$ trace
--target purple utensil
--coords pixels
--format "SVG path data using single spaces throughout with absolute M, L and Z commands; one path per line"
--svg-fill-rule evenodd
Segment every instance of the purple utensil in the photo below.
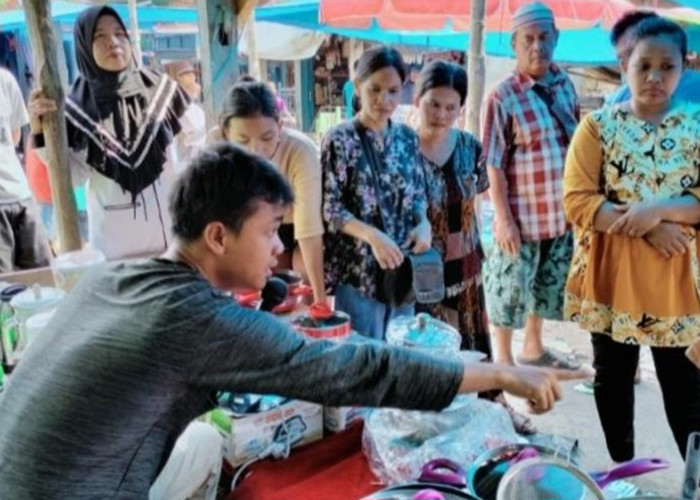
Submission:
M 467 482 L 465 470 L 457 463 L 451 460 L 445 458 L 429 460 L 421 469 L 421 474 L 418 479 L 419 482 L 423 482 L 444 484 L 460 488 L 466 487 Z
M 590 473 L 591 477 L 598 485 L 602 489 L 612 482 L 625 478 L 641 475 L 649 472 L 666 469 L 670 466 L 669 462 L 663 459 L 657 458 L 644 458 L 629 461 L 621 464 L 607 471 Z
M 517 453 L 509 462 L 509 468 L 522 461 L 535 458 L 539 458 L 540 454 L 538 450 L 532 447 L 526 447 Z M 528 480 L 533 483 L 539 481 L 544 477 L 545 469 L 540 467 L 536 467 L 527 471 Z
M 425 489 L 416 493 L 412 498 L 414 500 L 445 500 L 445 496 L 440 492 L 436 490 L 432 489 Z
M 539 458 L 540 454 L 538 450 L 532 447 L 526 447 L 517 453 L 510 461 L 510 465 L 514 465 L 514 464 L 527 459 L 534 458 Z

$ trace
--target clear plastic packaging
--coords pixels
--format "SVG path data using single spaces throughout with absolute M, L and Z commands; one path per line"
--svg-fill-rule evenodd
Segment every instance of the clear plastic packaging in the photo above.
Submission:
M 374 410 L 366 419 L 363 437 L 363 449 L 372 470 L 381 482 L 390 486 L 415 480 L 420 474 L 421 467 L 431 459 L 448 458 L 466 466 L 488 449 L 507 444 L 525 442 L 516 433 L 509 415 L 501 405 L 471 397 L 458 396 L 448 408 L 440 412 L 407 411 L 388 409 Z
M 460 350 L 461 337 L 457 330 L 445 323 L 434 318 L 428 314 L 422 313 L 415 316 L 401 316 L 391 320 L 388 326 L 386 336 L 388 344 L 417 348 L 436 354 L 453 354 Z

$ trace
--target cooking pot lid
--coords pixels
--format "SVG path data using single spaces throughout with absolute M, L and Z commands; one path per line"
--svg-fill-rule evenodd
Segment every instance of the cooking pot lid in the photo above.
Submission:
M 496 500 L 547 500 L 564 498 L 574 500 L 604 500 L 605 496 L 590 477 L 584 472 L 575 466 L 562 460 L 551 458 L 531 458 L 513 465 L 503 477 L 497 489 Z
M 420 313 L 414 317 L 408 316 L 404 316 L 393 319 L 390 323 L 387 332 L 387 343 L 409 347 L 433 348 L 459 350 L 461 342 L 461 337 L 457 330 L 445 322 L 436 319 L 425 313 Z
M 80 250 L 64 253 L 57 256 L 52 260 L 51 267 L 54 269 L 79 269 L 101 264 L 106 261 L 105 255 L 98 250 L 85 248 Z
M 16 295 L 11 299 L 10 303 L 14 308 L 22 310 L 38 311 L 46 309 L 59 303 L 65 296 L 65 292 L 57 288 L 51 287 L 44 287 L 35 285 L 30 288 Z
M 27 286 L 22 284 L 15 284 L 3 283 L 4 287 L 0 291 L 0 301 L 4 302 L 8 302 L 16 295 L 26 290 L 27 290 Z

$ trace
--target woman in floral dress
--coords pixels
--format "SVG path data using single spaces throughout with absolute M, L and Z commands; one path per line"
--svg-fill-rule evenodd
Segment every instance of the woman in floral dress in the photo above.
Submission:
M 480 241 L 475 202 L 477 195 L 487 190 L 489 185 L 480 142 L 470 134 L 453 127 L 466 98 L 467 85 L 466 74 L 462 68 L 444 61 L 436 61 L 423 68 L 418 81 L 415 102 L 420 120 L 418 130 L 421 153 L 419 157 L 426 178 L 429 219 L 433 230 L 433 246 L 444 256 L 446 296 L 442 302 L 431 306 L 423 306 L 435 316 L 453 325 L 462 335 L 462 349 L 478 350 L 491 355 L 490 337 L 481 278 L 481 267 L 484 256 Z
M 481 143 L 469 133 L 453 128 L 467 96 L 467 77 L 464 69 L 452 63 L 436 61 L 426 66 L 420 73 L 414 102 L 418 111 L 419 122 L 418 131 L 420 147 L 419 159 L 425 175 L 429 217 L 433 233 L 433 246 L 443 255 L 444 261 L 446 296 L 442 302 L 428 306 L 420 306 L 436 317 L 454 326 L 462 336 L 461 349 L 477 350 L 485 354 L 490 362 L 492 353 L 481 271 L 484 253 L 481 245 L 475 204 L 476 196 L 489 188 L 488 176 L 483 159 Z M 535 427 L 528 418 L 514 411 L 506 402 L 501 392 L 485 394 L 487 398 L 502 403 L 508 410 L 518 431 L 522 433 L 532 433 Z
M 425 204 L 425 182 L 418 164 L 418 140 L 415 132 L 406 126 L 392 123 L 390 118 L 400 100 L 401 89 L 406 76 L 402 58 L 395 49 L 381 46 L 368 50 L 358 60 L 355 82 L 355 91 L 360 100 L 360 109 L 355 119 L 336 126 L 328 132 L 322 143 L 321 158 L 323 173 L 323 214 L 327 229 L 324 238 L 326 284 L 335 294 L 335 308 L 351 315 L 354 329 L 364 335 L 383 340 L 389 320 L 396 316 L 414 314 L 413 303 L 395 308 L 379 301 L 377 282 L 380 269 L 394 269 L 400 266 L 404 258 L 404 249 L 420 253 L 431 247 L 431 231 Z M 379 164 L 374 170 L 362 148 L 361 134 L 366 137 Z

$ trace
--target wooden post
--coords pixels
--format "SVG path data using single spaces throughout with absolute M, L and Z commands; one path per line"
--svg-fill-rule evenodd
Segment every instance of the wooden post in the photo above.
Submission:
M 257 48 L 254 16 L 251 15 L 247 23 L 245 31 L 246 31 L 246 40 L 249 74 L 258 81 L 264 81 L 262 75 L 261 66 L 261 62 L 257 55 Z M 265 80 L 267 79 L 267 75 L 265 75 Z
M 349 41 L 350 45 L 348 63 L 349 69 L 348 67 L 350 77 L 352 80 L 355 76 L 353 69 L 354 62 L 358 60 L 362 54 L 365 48 L 364 43 L 360 40 L 350 39 Z
M 130 35 L 133 55 L 139 68 L 143 63 L 142 59 L 141 42 L 141 33 L 139 28 L 138 19 L 137 0 L 128 0 L 130 28 Z
M 61 253 L 81 249 L 81 239 L 79 234 L 77 209 L 74 197 L 70 171 L 64 110 L 64 95 L 61 83 L 57 55 L 58 46 L 54 37 L 49 0 L 23 0 L 23 6 L 26 17 L 35 64 L 35 73 L 39 85 L 46 97 L 55 101 L 59 111 L 43 116 L 43 129 L 48 159 L 48 166 L 54 209 L 57 219 Z
M 485 77 L 484 39 L 485 11 L 485 0 L 471 0 L 470 13 L 471 18 L 470 35 L 470 44 L 468 58 L 468 89 L 466 129 L 476 137 L 480 137 L 480 121 L 481 105 L 484 97 Z
M 302 65 L 300 60 L 295 60 L 293 64 L 294 84 L 294 105 L 297 122 L 299 129 L 302 130 L 302 114 L 303 116 L 302 108 L 304 101 L 302 97 Z
M 223 101 L 227 91 L 238 79 L 237 30 L 236 6 L 234 0 L 197 0 L 199 15 L 199 25 L 202 71 L 203 102 L 209 128 L 217 123 Z

